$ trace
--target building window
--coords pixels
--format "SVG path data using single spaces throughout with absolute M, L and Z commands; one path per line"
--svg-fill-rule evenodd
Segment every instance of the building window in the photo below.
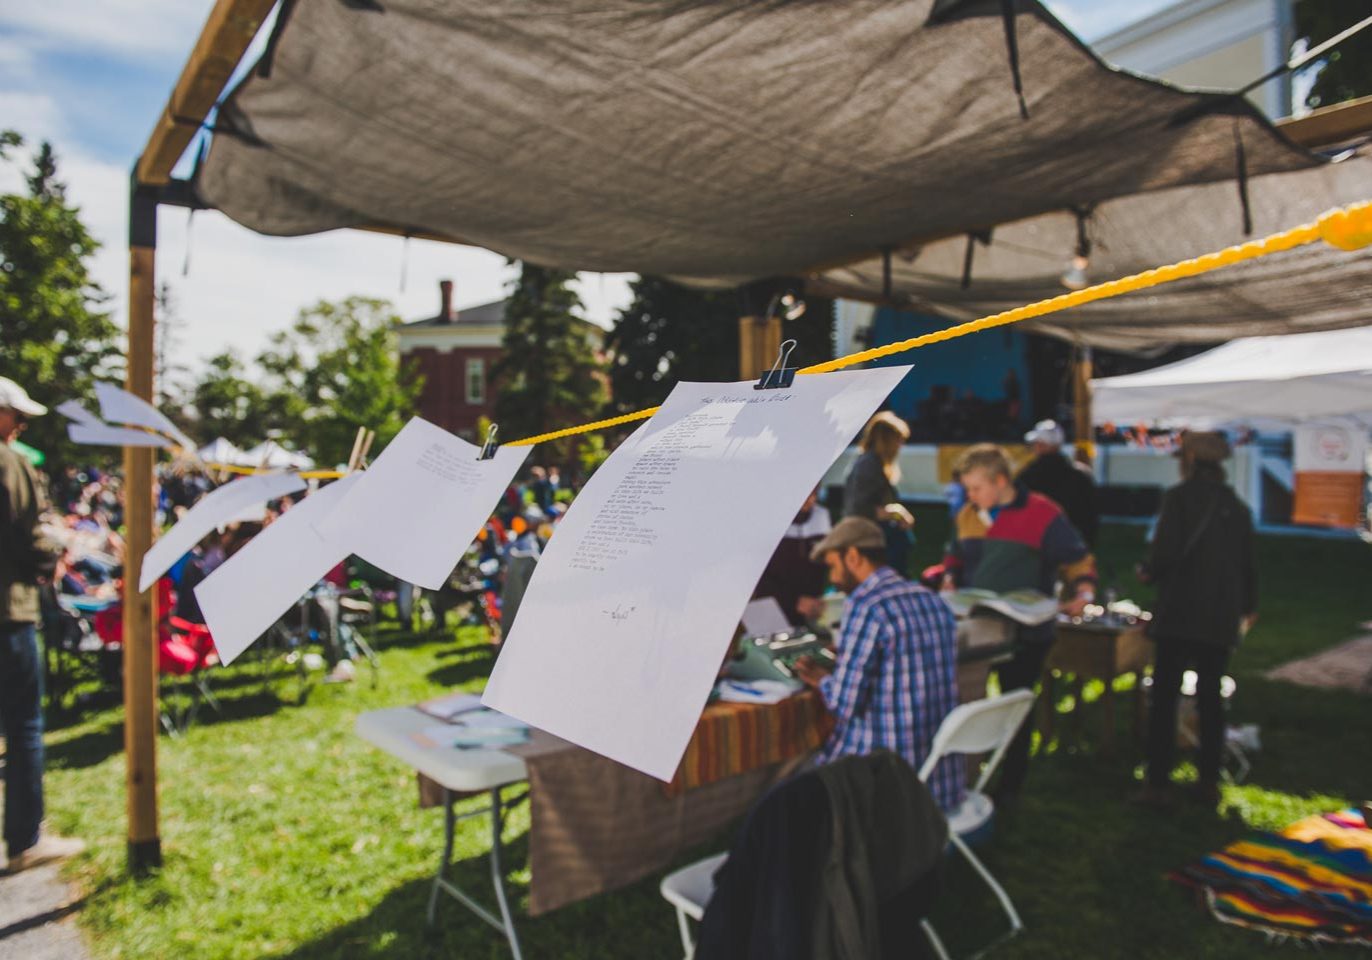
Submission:
M 468 404 L 479 405 L 484 405 L 486 401 L 485 362 L 483 358 L 467 358 L 466 363 L 466 400 Z

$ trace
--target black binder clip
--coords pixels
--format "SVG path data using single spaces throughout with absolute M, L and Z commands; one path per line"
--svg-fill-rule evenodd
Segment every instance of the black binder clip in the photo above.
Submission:
M 478 457 L 478 461 L 490 460 L 494 458 L 498 446 L 496 439 L 498 429 L 497 425 L 493 423 L 489 428 L 485 442 Z
M 778 356 L 772 367 L 754 386 L 755 390 L 784 389 L 792 387 L 797 368 L 786 368 L 786 363 L 797 344 L 794 339 L 788 339 L 780 345 Z

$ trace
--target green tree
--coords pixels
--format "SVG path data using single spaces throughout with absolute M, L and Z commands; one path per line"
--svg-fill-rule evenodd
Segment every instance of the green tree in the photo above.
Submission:
M 739 377 L 739 316 L 749 309 L 762 313 L 771 302 L 770 295 L 753 294 L 757 304 L 749 308 L 737 292 L 709 292 L 685 287 L 659 277 L 643 276 L 630 285 L 635 298 L 621 311 L 606 343 L 614 357 L 610 369 L 615 412 L 624 413 L 661 403 L 678 381 L 733 381 Z M 796 320 L 783 320 L 781 337 L 798 341 L 787 365 L 797 367 L 832 358 L 833 301 L 807 297 L 805 311 Z
M 269 430 L 281 428 L 274 422 L 274 414 L 279 416 L 282 411 L 270 409 L 268 394 L 262 387 L 248 379 L 244 364 L 234 352 L 226 351 L 208 359 L 200 379 L 190 390 L 189 401 L 197 417 L 189 432 L 200 442 L 208 443 L 219 437 L 224 437 L 240 447 L 255 445 L 266 437 Z
M 286 439 L 306 449 L 318 462 L 331 464 L 347 461 L 359 425 L 377 431 L 373 451 L 379 451 L 395 436 L 413 414 L 421 385 L 420 378 L 401 366 L 395 329 L 401 321 L 388 302 L 356 296 L 337 302 L 321 301 L 301 311 L 291 329 L 273 335 L 270 347 L 257 358 L 258 365 L 267 373 L 263 401 L 267 427 L 283 430 Z
M 1372 29 L 1365 29 L 1342 43 L 1317 63 L 1314 83 L 1306 97 L 1306 105 L 1313 109 L 1372 94 Z M 1295 6 L 1295 36 L 1309 50 L 1372 14 L 1372 0 L 1302 0 Z
M 576 315 L 581 301 L 568 284 L 575 274 L 525 264 L 506 307 L 502 354 L 491 371 L 497 394 L 495 410 L 501 438 L 508 440 L 579 424 L 602 411 L 607 400 L 604 366 L 593 341 L 594 332 L 590 324 Z M 550 458 L 571 467 L 580 443 L 553 444 Z
M 735 379 L 738 372 L 738 335 L 739 299 L 734 292 L 705 292 L 685 287 L 659 277 L 642 276 L 631 284 L 633 299 L 619 314 L 606 342 L 613 355 L 610 372 L 614 408 L 616 413 L 625 413 L 660 404 L 678 381 L 726 381 Z
M 107 297 L 90 275 L 89 260 L 99 247 L 80 219 L 79 210 L 68 201 L 65 187 L 58 178 L 56 156 L 46 141 L 32 157 L 33 170 L 26 178 L 26 192 L 0 194 L 0 372 L 25 386 L 37 400 L 50 406 L 66 399 L 90 397 L 95 378 L 118 378 L 121 369 L 120 332 L 103 306 Z M 25 441 L 47 452 L 53 466 L 75 459 L 91 459 L 86 450 L 80 453 L 66 441 L 65 420 L 55 415 L 35 419 Z M 0 162 L 11 162 L 9 154 L 24 143 L 18 135 L 9 130 L 0 135 Z

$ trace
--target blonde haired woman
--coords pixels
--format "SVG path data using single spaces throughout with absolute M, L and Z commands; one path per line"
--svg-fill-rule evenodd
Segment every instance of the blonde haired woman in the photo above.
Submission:
M 903 420 L 889 411 L 881 411 L 872 417 L 865 429 L 859 444 L 863 452 L 854 462 L 845 480 L 844 503 L 844 516 L 858 516 L 878 522 L 886 535 L 888 564 L 903 576 L 907 574 L 908 559 L 913 540 L 910 532 L 915 519 L 899 500 L 896 487 L 900 476 L 897 460 L 902 447 L 909 436 L 909 428 Z

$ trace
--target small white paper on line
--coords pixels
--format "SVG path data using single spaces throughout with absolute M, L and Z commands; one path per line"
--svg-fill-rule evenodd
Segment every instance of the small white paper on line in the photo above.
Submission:
M 222 663 L 231 663 L 338 563 L 347 558 L 347 551 L 319 536 L 312 523 L 336 507 L 357 478 L 354 474 L 323 487 L 277 518 L 194 589 Z
M 259 507 L 267 502 L 305 489 L 306 484 L 298 475 L 290 473 L 272 473 L 241 477 L 215 489 L 201 499 L 170 529 L 159 538 L 144 556 L 139 583 L 140 592 L 147 590 L 189 550 L 213 529 L 232 522 L 242 522 L 239 518 L 250 508 Z
M 148 402 L 125 390 L 105 382 L 96 382 L 95 390 L 103 418 L 112 423 L 144 427 L 163 433 L 171 437 L 181 448 L 192 456 L 196 455 L 197 445 L 168 418 Z
M 910 368 L 905 366 L 797 377 L 790 389 L 757 391 L 752 381 L 730 384 L 678 383 L 660 410 L 601 466 L 575 500 L 541 558 L 482 698 L 486 705 L 665 781 L 673 776 L 705 704 L 752 588 L 815 483 Z
M 128 427 L 118 427 L 100 423 L 81 423 L 73 422 L 68 424 L 69 439 L 76 444 L 105 446 L 169 448 L 173 445 L 171 441 L 159 435 Z
M 82 424 L 95 425 L 104 425 L 100 419 L 75 400 L 67 400 L 56 406 L 53 410 L 68 419 Z
M 481 449 L 420 418 L 413 418 L 365 472 L 333 513 L 316 521 L 316 530 L 324 537 L 401 580 L 434 590 L 440 589 L 494 509 L 532 447 L 500 447 L 492 460 L 479 460 Z
M 789 632 L 792 628 L 775 597 L 762 597 L 749 602 L 745 608 L 742 617 L 742 622 L 748 636 L 753 637 L 770 636 L 777 633 Z

